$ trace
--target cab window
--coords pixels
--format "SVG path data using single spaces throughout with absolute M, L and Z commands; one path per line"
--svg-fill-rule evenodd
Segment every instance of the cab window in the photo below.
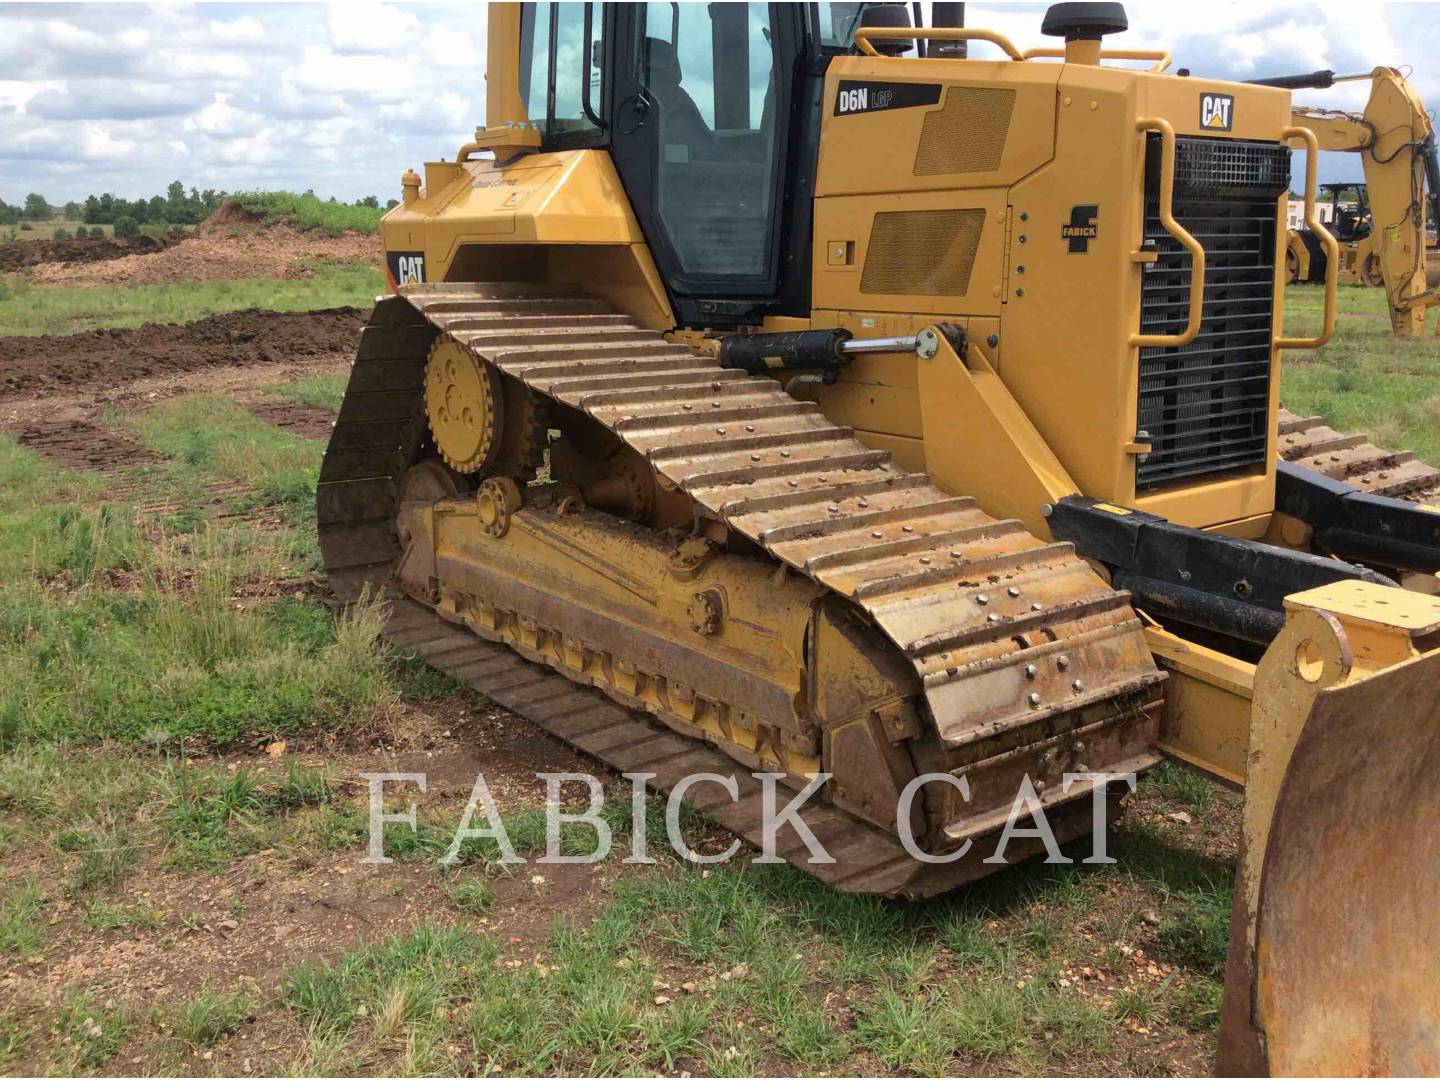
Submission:
M 601 49 L 597 48 L 601 32 L 601 4 L 568 3 L 526 3 L 522 4 L 520 34 L 520 91 L 530 121 L 538 125 L 547 137 L 598 130 L 586 115 L 583 96 L 587 53 L 589 57 L 590 104 L 593 110 L 599 110 Z M 585 36 L 585 9 L 591 8 L 590 37 Z

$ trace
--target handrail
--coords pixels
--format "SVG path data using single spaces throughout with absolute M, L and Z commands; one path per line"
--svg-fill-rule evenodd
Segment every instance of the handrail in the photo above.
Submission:
M 1172 54 L 1166 50 L 1138 49 L 1102 49 L 1100 59 L 1142 60 L 1153 60 L 1158 62 L 1149 69 L 1152 73 L 1164 72 L 1169 68 L 1173 60 Z M 1059 47 L 1037 47 L 1024 50 L 1022 57 L 1027 60 L 1038 58 L 1062 58 L 1066 55 L 1064 49 Z
M 980 40 L 995 44 L 1008 54 L 1012 60 L 1020 61 L 1026 58 L 1008 38 L 996 32 L 980 28 L 951 27 L 915 28 L 893 27 L 862 27 L 854 32 L 854 44 L 863 53 L 870 56 L 881 56 L 871 43 L 872 38 L 876 40 L 957 41 Z
M 1316 209 L 1319 153 L 1318 139 L 1314 131 L 1308 128 L 1294 126 L 1282 128 L 1282 141 L 1298 139 L 1306 143 L 1307 159 L 1304 207 L 1307 227 L 1316 234 L 1325 250 L 1326 262 L 1324 317 L 1321 333 L 1314 338 L 1296 338 L 1276 337 L 1274 346 L 1281 349 L 1316 349 L 1327 343 L 1334 334 L 1337 306 L 1338 242 L 1319 220 Z
M 1151 117 L 1136 121 L 1136 132 L 1157 131 L 1162 137 L 1161 172 L 1159 184 L 1159 215 L 1161 223 L 1168 234 L 1186 248 L 1191 258 L 1191 272 L 1188 319 L 1185 331 L 1175 335 L 1135 333 L 1130 336 L 1129 343 L 1132 347 L 1179 347 L 1189 344 L 1199 333 L 1203 317 L 1203 299 L 1206 261 L 1203 246 L 1173 217 L 1173 195 L 1176 153 L 1176 138 L 1173 126 L 1165 118 Z

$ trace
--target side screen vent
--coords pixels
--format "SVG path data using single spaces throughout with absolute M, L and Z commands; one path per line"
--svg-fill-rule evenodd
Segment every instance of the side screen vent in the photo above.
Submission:
M 1201 331 L 1192 343 L 1180 348 L 1145 347 L 1140 350 L 1137 429 L 1147 432 L 1155 450 L 1136 462 L 1137 490 L 1264 468 L 1269 456 L 1270 341 L 1273 334 L 1277 198 L 1289 188 L 1290 149 L 1273 143 L 1180 136 L 1177 143 L 1173 213 L 1176 219 L 1198 239 L 1207 254 Z M 1145 246 L 1158 256 L 1142 277 L 1140 327 L 1146 333 L 1179 333 L 1187 323 L 1190 258 L 1162 226 L 1158 217 L 1159 137 L 1151 135 L 1147 144 Z
M 900 294 L 930 296 L 962 296 L 967 293 L 986 214 L 985 209 L 970 209 L 882 212 L 875 215 L 864 264 L 860 293 Z
M 943 106 L 926 114 L 917 149 L 913 172 L 915 176 L 925 176 L 994 171 L 999 168 L 1015 102 L 1015 90 L 960 86 L 948 87 Z

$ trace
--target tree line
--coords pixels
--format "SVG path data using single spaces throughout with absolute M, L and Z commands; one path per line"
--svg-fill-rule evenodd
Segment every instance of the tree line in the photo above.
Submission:
M 169 185 L 163 195 L 131 200 L 109 193 L 88 196 L 83 203 L 72 201 L 53 206 L 41 193 L 29 193 L 21 206 L 11 206 L 0 200 L 0 225 L 47 222 L 59 218 L 92 226 L 110 225 L 117 236 L 137 236 L 142 226 L 172 228 L 197 224 L 209 217 L 227 196 L 226 192 L 213 189 L 200 190 L 192 186 L 188 189 L 178 179 Z M 379 209 L 378 197 L 369 196 L 355 201 L 354 205 Z

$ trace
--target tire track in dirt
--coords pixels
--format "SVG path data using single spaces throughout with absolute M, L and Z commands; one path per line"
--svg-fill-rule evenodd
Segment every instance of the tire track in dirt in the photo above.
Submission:
M 278 428 L 305 438 L 328 442 L 337 416 L 336 412 L 323 406 L 267 400 L 241 403 L 252 415 Z
M 32 421 L 15 434 L 19 444 L 63 466 L 82 469 L 108 475 L 136 466 L 161 462 L 165 457 L 147 448 L 127 432 L 79 420 Z

